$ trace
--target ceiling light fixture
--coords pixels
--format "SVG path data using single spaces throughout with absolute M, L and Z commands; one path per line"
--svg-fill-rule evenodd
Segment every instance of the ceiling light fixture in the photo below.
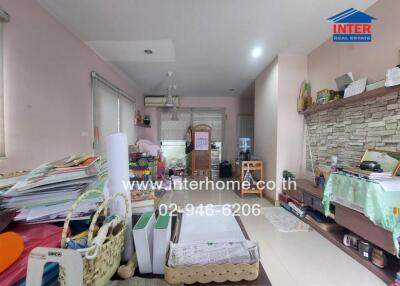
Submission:
M 261 48 L 257 47 L 255 49 L 254 47 L 251 53 L 253 58 L 256 58 L 261 56 L 263 51 L 262 50 Z
M 153 54 L 153 51 L 150 49 L 145 49 L 144 52 L 145 54 L 149 55 Z

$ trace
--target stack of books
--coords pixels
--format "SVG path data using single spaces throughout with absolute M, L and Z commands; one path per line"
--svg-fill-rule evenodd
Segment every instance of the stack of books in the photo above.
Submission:
M 17 210 L 18 214 L 14 220 L 29 223 L 34 223 L 64 221 L 68 211 L 79 195 L 88 189 L 88 187 L 98 183 L 98 176 L 100 168 L 100 158 L 96 156 L 71 156 L 54 162 L 45 164 L 38 167 L 23 177 L 10 188 L 1 195 L 0 205 L 0 209 L 5 210 Z M 101 195 L 94 195 L 82 201 L 72 219 L 84 219 L 89 218 L 94 209 L 96 209 L 101 200 Z
M 385 179 L 392 178 L 393 174 L 390 172 L 376 172 L 365 170 L 363 170 L 359 168 L 346 168 L 342 170 L 344 173 L 363 178 L 370 180 L 381 180 Z

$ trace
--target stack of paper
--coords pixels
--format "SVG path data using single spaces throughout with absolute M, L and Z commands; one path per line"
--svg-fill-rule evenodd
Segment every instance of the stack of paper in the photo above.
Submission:
M 14 185 L 20 180 L 21 180 L 26 176 L 28 172 L 18 172 L 10 174 L 1 176 L 0 177 L 0 194 L 1 194 L 6 191 Z
M 374 180 L 378 180 L 391 178 L 392 177 L 392 173 L 388 172 L 384 172 L 380 173 L 373 173 L 369 174 L 369 179 Z
M 363 170 L 359 168 L 350 168 L 352 167 L 343 169 L 343 172 L 348 174 L 363 178 L 370 180 L 379 180 L 392 178 L 392 176 L 393 176 L 391 172 L 372 172 L 367 170 Z
M 79 195 L 85 191 L 92 184 L 97 183 L 97 178 L 99 171 L 99 157 L 83 156 L 72 156 L 55 162 L 42 165 L 35 169 L 20 180 L 3 194 L 1 198 L 0 205 L 1 209 L 14 209 L 19 211 L 19 215 L 14 220 L 32 223 L 63 220 L 66 216 L 67 212 Z M 101 198 L 98 196 L 92 196 L 82 202 L 74 216 L 75 219 L 83 219 L 89 217 L 93 209 L 95 209 Z

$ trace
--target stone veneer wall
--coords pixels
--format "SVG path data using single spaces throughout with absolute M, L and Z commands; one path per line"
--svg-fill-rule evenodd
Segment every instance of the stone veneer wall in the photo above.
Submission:
M 359 165 L 361 157 L 366 149 L 374 148 L 395 151 L 400 150 L 400 94 L 396 92 L 376 98 L 349 104 L 335 109 L 330 109 L 307 115 L 305 119 L 308 126 L 310 143 L 315 167 L 318 164 L 329 164 L 331 155 L 338 155 L 338 162 L 339 166 L 350 166 Z M 308 147 L 307 143 L 307 169 L 311 172 L 311 167 Z

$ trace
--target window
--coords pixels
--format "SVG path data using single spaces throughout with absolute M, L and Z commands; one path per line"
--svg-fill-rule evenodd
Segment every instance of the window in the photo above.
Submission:
M 225 114 L 224 110 L 217 109 L 213 110 L 192 109 L 192 126 L 203 124 L 209 125 L 212 129 L 211 139 L 215 142 L 223 142 L 224 132 L 224 120 Z
M 166 140 L 185 141 L 185 135 L 189 126 L 191 126 L 191 110 L 182 108 L 183 109 L 177 109 L 177 120 L 172 120 L 173 111 L 172 108 L 167 109 L 161 109 L 161 119 L 160 140 Z
M 170 108 L 161 110 L 160 139 L 161 140 L 163 153 L 169 164 L 173 165 L 178 161 L 182 162 L 185 166 L 186 161 L 185 158 L 185 142 L 186 140 L 185 135 L 189 126 L 193 126 L 201 124 L 206 124 L 212 127 L 212 140 L 218 148 L 220 152 L 219 157 L 221 161 L 222 155 L 222 149 L 224 137 L 224 129 L 225 109 L 211 109 L 189 108 L 179 108 L 177 111 L 177 116 L 178 120 L 172 120 L 172 116 L 173 110 Z
M 0 9 L 0 157 L 4 157 L 6 156 L 5 149 L 5 133 L 4 112 L 4 87 L 3 78 L 4 80 L 3 73 L 4 68 L 3 65 L 3 27 L 4 23 L 9 21 L 10 16 L 4 11 Z
M 134 123 L 135 105 L 134 101 L 128 98 L 123 92 L 95 73 L 92 73 L 93 111 L 94 133 L 94 150 L 96 154 L 102 155 L 106 155 L 106 139 L 110 134 L 121 132 L 127 135 L 129 145 L 134 144 L 135 139 L 134 128 Z
M 170 107 L 169 109 L 162 109 L 160 114 L 161 118 L 160 132 L 160 136 L 162 147 L 163 154 L 169 167 L 171 167 L 175 165 L 179 162 L 186 166 L 185 151 L 185 143 L 186 139 L 185 136 L 188 128 L 191 124 L 191 113 L 190 109 L 177 109 L 177 120 L 172 120 L 173 111 Z

